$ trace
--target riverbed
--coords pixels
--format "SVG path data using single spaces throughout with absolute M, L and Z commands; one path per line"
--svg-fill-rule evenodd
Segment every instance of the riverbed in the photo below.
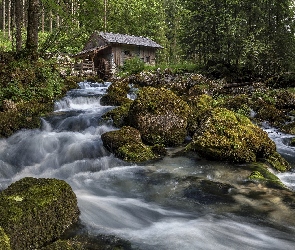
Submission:
M 192 153 L 182 153 L 182 148 L 167 148 L 168 155 L 160 160 L 138 164 L 131 164 L 118 159 L 104 148 L 101 139 L 103 133 L 116 129 L 111 122 L 102 120 L 101 115 L 115 107 L 101 105 L 100 100 L 111 83 L 86 83 L 80 83 L 81 88 L 69 91 L 64 98 L 55 103 L 55 114 L 42 119 L 42 129 L 19 131 L 7 139 L 0 139 L 0 190 L 5 189 L 9 184 L 27 176 L 42 178 L 55 178 L 64 180 L 70 184 L 77 196 L 81 223 L 91 235 L 115 235 L 130 242 L 134 249 L 153 250 L 180 249 L 184 250 L 201 249 L 285 249 L 294 249 L 295 241 L 295 206 L 294 202 L 295 178 L 294 167 L 295 161 L 294 148 L 285 143 L 291 135 L 282 134 L 271 128 L 265 128 L 271 139 L 275 141 L 278 150 L 291 164 L 293 170 L 287 173 L 275 173 L 289 189 L 282 190 L 269 187 L 246 180 L 251 171 L 244 165 L 236 165 L 205 160 Z M 210 188 L 204 189 L 204 185 Z

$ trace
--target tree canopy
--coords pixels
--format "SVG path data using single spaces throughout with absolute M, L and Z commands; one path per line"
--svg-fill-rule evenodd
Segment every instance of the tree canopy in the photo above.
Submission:
M 160 60 L 167 63 L 175 63 L 183 61 L 189 61 L 203 67 L 214 76 L 219 77 L 221 72 L 236 72 L 257 77 L 273 75 L 288 71 L 294 71 L 294 5 L 292 0 L 201 0 L 197 1 L 191 0 L 36 0 L 14 1 L 10 0 L 0 0 L 0 21 L 2 30 L 0 50 L 10 50 L 20 51 L 25 48 L 31 49 L 38 45 L 39 52 L 64 53 L 75 53 L 82 49 L 85 42 L 93 31 L 103 31 L 149 37 L 165 47 Z M 34 3 L 40 3 L 36 17 L 30 6 Z M 39 30 L 39 42 L 33 31 Z M 39 29 L 33 21 L 37 19 Z M 26 37 L 26 43 L 23 42 Z

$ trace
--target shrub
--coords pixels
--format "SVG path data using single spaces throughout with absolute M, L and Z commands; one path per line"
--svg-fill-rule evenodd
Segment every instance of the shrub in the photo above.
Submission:
M 128 74 L 137 74 L 144 70 L 145 66 L 145 63 L 139 57 L 135 57 L 130 59 L 129 59 L 125 61 L 123 67 L 122 66 L 122 71 L 127 73 Z

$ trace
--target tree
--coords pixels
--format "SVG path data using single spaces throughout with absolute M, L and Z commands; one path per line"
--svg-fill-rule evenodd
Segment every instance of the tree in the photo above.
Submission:
M 21 51 L 22 47 L 22 33 L 23 19 L 22 21 L 23 13 L 23 5 L 22 7 L 23 2 L 21 1 L 15 1 L 14 9 L 15 11 L 15 17 L 16 35 L 16 50 L 17 52 Z
M 185 10 L 183 16 L 181 41 L 186 55 L 191 58 L 208 67 L 212 66 L 217 67 L 225 71 L 233 69 L 237 69 L 249 72 L 253 75 L 260 76 L 264 76 L 276 74 L 285 71 L 290 70 L 292 65 L 294 66 L 293 58 L 294 52 L 294 9 L 290 7 L 292 2 L 289 0 L 275 1 L 277 0 L 221 0 L 199 0 L 197 6 L 193 0 L 186 0 L 183 4 Z
M 27 32 L 26 49 L 28 53 L 32 55 L 32 58 L 36 58 L 37 54 L 38 46 L 38 35 L 39 15 L 39 7 L 40 1 L 38 0 L 28 0 L 28 21 Z

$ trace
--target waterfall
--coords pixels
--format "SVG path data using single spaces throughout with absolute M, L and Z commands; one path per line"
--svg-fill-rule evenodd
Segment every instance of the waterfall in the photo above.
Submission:
M 42 178 L 56 178 L 64 180 L 70 184 L 77 196 L 81 215 L 81 222 L 91 234 L 112 234 L 130 241 L 135 249 L 153 250 L 180 249 L 184 250 L 201 249 L 256 249 L 294 249 L 295 239 L 295 208 L 288 207 L 283 197 L 275 196 L 268 190 L 258 190 L 259 197 L 254 195 L 257 185 L 249 185 L 244 181 L 249 174 L 248 170 L 224 163 L 205 161 L 193 155 L 178 155 L 176 149 L 168 149 L 168 156 L 156 162 L 137 165 L 124 162 L 107 151 L 102 144 L 101 135 L 116 128 L 102 121 L 101 116 L 113 107 L 100 105 L 100 99 L 111 83 L 94 83 L 82 82 L 79 89 L 69 91 L 66 96 L 55 103 L 55 112 L 50 116 L 42 119 L 42 129 L 19 131 L 7 139 L 0 139 L 0 190 L 4 189 L 13 182 L 27 176 Z M 214 190 L 207 193 L 199 186 L 202 180 L 208 180 L 217 183 L 230 183 L 231 186 L 223 196 L 217 197 Z M 276 141 L 279 150 L 294 159 L 294 150 L 282 142 L 288 137 L 269 132 L 272 139 Z M 293 187 L 295 177 L 293 173 L 280 174 L 280 178 Z M 190 195 L 185 196 L 190 191 Z

